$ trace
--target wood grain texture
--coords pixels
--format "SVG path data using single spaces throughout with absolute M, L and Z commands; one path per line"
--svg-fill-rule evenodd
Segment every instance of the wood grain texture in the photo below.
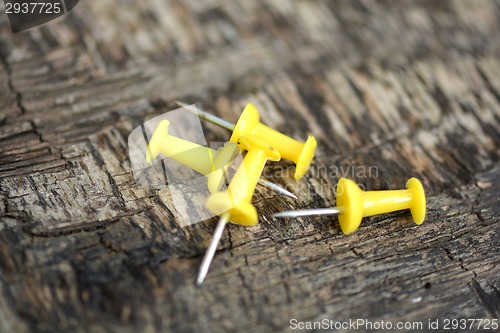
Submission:
M 500 2 L 483 0 L 453 1 L 302 1 L 166 1 L 154 0 L 134 1 L 82 1 L 69 15 L 30 31 L 12 34 L 3 14 L 0 19 L 0 332 L 262 332 L 289 331 L 289 319 L 309 321 L 327 318 L 338 321 L 360 318 L 390 321 L 423 321 L 436 318 L 500 318 L 500 163 Z M 261 217 L 258 227 L 228 226 L 204 287 L 195 288 L 193 280 L 216 223 L 214 219 L 182 229 L 169 210 L 172 204 L 162 190 L 148 190 L 134 183 L 127 148 L 127 135 L 143 122 L 172 109 L 177 99 L 196 103 L 230 121 L 236 121 L 245 103 L 252 102 L 260 109 L 262 122 L 298 139 L 313 133 L 319 141 L 314 165 L 303 180 L 293 181 L 293 165 L 285 161 L 268 165 L 265 175 L 300 196 L 296 202 L 259 189 L 253 199 Z M 407 211 L 366 218 L 357 232 L 344 237 L 335 218 L 276 220 L 270 214 L 285 209 L 334 205 L 333 185 L 344 174 L 369 189 L 402 188 L 408 176 L 420 177 L 428 194 L 428 218 L 421 227 L 414 226 Z M 226 141 L 228 132 L 208 126 L 208 140 Z

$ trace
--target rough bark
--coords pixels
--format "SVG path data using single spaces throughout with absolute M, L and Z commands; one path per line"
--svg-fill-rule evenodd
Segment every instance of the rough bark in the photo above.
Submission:
M 338 321 L 359 318 L 390 321 L 423 321 L 436 318 L 500 318 L 499 216 L 500 212 L 500 3 L 496 1 L 123 1 L 84 1 L 57 22 L 12 35 L 3 16 L 0 31 L 0 332 L 89 332 L 288 331 L 290 318 L 306 321 L 327 318 Z M 195 103 L 233 122 L 248 101 L 258 105 L 264 123 L 298 139 L 313 133 L 319 141 L 314 167 L 302 181 L 294 182 L 292 165 L 284 161 L 269 165 L 270 180 L 290 188 L 300 197 L 297 202 L 258 190 L 254 200 L 261 218 L 258 227 L 228 226 L 204 287 L 194 287 L 194 278 L 215 225 L 214 219 L 182 229 L 172 217 L 167 196 L 162 191 L 140 188 L 133 180 L 127 149 L 127 135 L 144 121 L 174 108 L 177 99 Z M 357 232 L 344 237 L 335 218 L 272 219 L 271 213 L 292 208 L 330 206 L 335 202 L 331 189 L 343 172 L 368 189 L 401 189 L 409 176 L 421 178 L 428 194 L 428 216 L 423 226 L 414 226 L 407 211 L 366 218 Z M 209 140 L 227 140 L 226 131 L 209 127 Z M 358 173 L 360 167 L 373 167 L 371 175 Z

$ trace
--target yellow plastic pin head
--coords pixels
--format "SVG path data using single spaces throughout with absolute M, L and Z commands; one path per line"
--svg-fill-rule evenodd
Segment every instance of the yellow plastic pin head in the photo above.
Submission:
M 213 193 L 206 201 L 206 206 L 211 212 L 220 216 L 227 211 L 230 215 L 230 221 L 237 224 L 245 226 L 255 226 L 258 222 L 258 216 L 257 211 L 254 205 L 248 202 L 244 201 L 235 202 L 231 194 L 227 191 Z
M 159 123 L 154 132 L 149 142 L 147 151 L 146 156 L 146 161 L 150 164 L 161 152 L 164 146 L 164 143 L 167 139 L 169 135 L 168 132 L 169 122 L 168 120 L 164 120 Z
M 363 192 L 354 181 L 342 177 L 337 184 L 337 206 L 341 211 L 338 217 L 343 234 L 350 234 L 358 228 L 361 222 L 363 215 L 363 201 L 362 196 Z
M 257 183 L 267 160 L 279 161 L 281 157 L 278 151 L 263 141 L 253 136 L 241 136 L 239 142 L 248 152 L 229 185 L 227 190 L 213 194 L 207 199 L 206 204 L 207 208 L 215 214 L 220 215 L 229 211 L 230 217 L 230 221 L 245 226 L 255 226 L 258 222 L 258 216 L 255 207 L 250 203 Z
M 424 190 L 422 185 L 420 181 L 416 178 L 410 178 L 407 182 L 406 186 L 408 190 L 412 193 L 413 197 L 410 206 L 410 210 L 415 223 L 419 225 L 423 223 L 426 215 L 426 199 Z
M 359 226 L 363 217 L 375 215 L 405 209 L 410 209 L 415 223 L 419 225 L 424 222 L 426 211 L 426 206 L 425 193 L 421 182 L 415 178 L 408 179 L 406 190 L 374 191 L 362 191 L 354 181 L 345 178 L 341 178 L 338 183 L 337 190 L 337 207 L 341 212 L 338 217 L 343 234 L 349 234 L 356 230 Z
M 211 193 L 219 191 L 224 181 L 224 175 L 228 166 L 240 151 L 240 149 L 236 143 L 227 142 L 219 151 L 185 140 L 175 137 L 168 134 L 169 120 L 162 120 L 156 128 L 148 145 L 148 149 L 146 155 L 146 162 L 151 163 L 160 153 L 208 177 L 208 187 Z
M 236 124 L 230 139 L 231 142 L 238 142 L 241 137 L 246 136 L 254 136 L 274 147 L 280 154 L 282 158 L 292 160 L 296 165 L 295 177 L 297 180 L 303 177 L 309 168 L 312 162 L 317 143 L 313 136 L 309 136 L 305 143 L 298 141 L 287 136 L 260 123 L 258 111 L 254 105 L 249 103 L 245 108 Z

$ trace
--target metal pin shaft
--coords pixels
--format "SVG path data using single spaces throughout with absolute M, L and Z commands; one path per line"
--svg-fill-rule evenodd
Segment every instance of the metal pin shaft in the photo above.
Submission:
M 273 214 L 274 217 L 281 218 L 291 218 L 307 216 L 331 215 L 337 215 L 343 212 L 337 207 L 332 207 L 330 208 L 307 209 L 303 210 L 295 210 L 285 211 Z
M 203 282 L 206 277 L 210 267 L 212 261 L 221 238 L 226 225 L 230 217 L 230 213 L 224 213 L 220 218 L 213 235 L 210 243 L 205 254 L 200 267 L 196 282 L 199 287 Z
M 272 190 L 278 193 L 289 197 L 297 200 L 298 198 L 296 195 L 285 189 L 280 186 L 273 183 L 264 179 L 260 178 L 257 183 Z
M 189 111 L 196 114 L 197 115 L 201 118 L 213 123 L 219 126 L 227 129 L 231 131 L 233 131 L 235 127 L 235 124 L 229 122 L 216 116 L 202 110 L 198 108 L 196 108 L 196 112 L 195 112 L 189 108 L 188 107 L 188 111 Z M 178 101 L 177 100 L 176 104 L 182 107 L 186 107 L 191 105 Z

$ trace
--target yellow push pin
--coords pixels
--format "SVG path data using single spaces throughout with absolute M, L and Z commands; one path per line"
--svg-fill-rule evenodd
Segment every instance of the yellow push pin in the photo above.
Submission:
M 231 163 L 240 151 L 239 147 L 236 143 L 228 142 L 219 150 L 215 150 L 168 134 L 169 120 L 162 120 L 158 125 L 153 134 L 149 142 L 146 157 L 146 162 L 151 163 L 160 153 L 208 177 L 208 188 L 211 193 L 219 191 L 225 180 L 225 175 L 229 166 L 231 169 Z M 287 190 L 275 184 L 258 177 L 258 183 L 281 194 L 297 199 L 295 195 Z
M 359 226 L 363 217 L 365 217 L 406 209 L 410 209 L 414 222 L 418 225 L 422 224 L 425 218 L 426 210 L 426 202 L 424 190 L 420 181 L 415 178 L 410 178 L 406 184 L 407 190 L 362 191 L 355 182 L 345 178 L 341 178 L 338 183 L 337 190 L 337 207 L 315 209 L 286 211 L 274 214 L 274 217 L 284 218 L 305 216 L 322 215 L 338 215 L 341 228 L 344 234 L 349 234 L 355 231 Z
M 305 143 L 293 139 L 259 122 L 259 114 L 256 108 L 253 104 L 249 103 L 245 108 L 236 124 L 230 139 L 231 142 L 238 142 L 240 137 L 252 135 L 257 137 L 272 146 L 280 153 L 282 158 L 292 160 L 296 165 L 295 177 L 297 180 L 303 177 L 308 170 L 314 156 L 315 149 L 317 145 L 315 138 L 310 135 Z
M 244 136 L 240 138 L 240 144 L 248 151 L 241 165 L 228 186 L 227 190 L 212 194 L 207 200 L 206 205 L 209 210 L 218 215 L 226 212 L 230 213 L 232 222 L 246 226 L 253 226 L 257 224 L 258 218 L 255 207 L 250 203 L 258 180 L 261 174 L 267 160 L 274 161 L 279 161 L 281 157 L 278 151 L 263 141 L 253 136 Z
M 206 203 L 207 208 L 214 213 L 221 216 L 209 246 L 201 264 L 197 280 L 198 285 L 202 284 L 208 272 L 212 260 L 226 224 L 229 220 L 235 223 L 246 226 L 253 226 L 257 224 L 258 220 L 257 212 L 254 205 L 250 204 L 258 180 L 267 160 L 275 161 L 279 161 L 281 157 L 278 151 L 261 140 L 252 136 L 242 136 L 239 143 L 248 151 L 241 165 L 228 186 L 227 190 L 210 195 Z
M 211 193 L 218 191 L 224 182 L 224 174 L 228 166 L 240 151 L 236 144 L 229 142 L 217 151 L 213 149 L 173 136 L 168 133 L 169 120 L 162 120 L 155 130 L 149 142 L 146 157 L 146 162 L 151 163 L 160 153 L 208 177 L 208 187 Z
M 251 135 L 257 137 L 268 144 L 273 146 L 280 154 L 282 158 L 290 160 L 296 164 L 295 179 L 301 179 L 309 168 L 312 162 L 317 143 L 313 136 L 308 136 L 307 142 L 300 142 L 285 135 L 261 123 L 259 119 L 259 115 L 258 111 L 254 105 L 249 103 L 243 111 L 235 125 L 201 110 L 197 110 L 197 115 L 206 120 L 214 123 L 220 126 L 233 131 L 230 141 L 237 143 L 242 136 L 247 136 Z M 177 104 L 184 107 L 188 105 L 177 101 Z

